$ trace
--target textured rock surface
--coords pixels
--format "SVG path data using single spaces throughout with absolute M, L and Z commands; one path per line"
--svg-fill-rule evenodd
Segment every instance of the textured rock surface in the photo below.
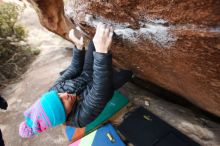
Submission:
M 79 26 L 87 36 L 91 38 L 94 33 L 95 27 L 98 22 L 104 22 L 113 26 L 117 35 L 114 40 L 113 50 L 114 60 L 117 64 L 127 68 L 131 68 L 140 78 L 150 81 L 158 85 L 183 96 L 196 105 L 216 115 L 220 116 L 220 28 L 220 0 L 172 0 L 115 0 L 64 0 L 57 0 L 55 4 L 53 0 L 30 0 L 34 5 L 41 19 L 42 24 L 50 30 L 66 38 L 66 35 L 70 27 Z M 68 23 L 71 22 L 65 18 L 69 18 L 73 24 Z M 68 17 L 64 18 L 64 13 Z

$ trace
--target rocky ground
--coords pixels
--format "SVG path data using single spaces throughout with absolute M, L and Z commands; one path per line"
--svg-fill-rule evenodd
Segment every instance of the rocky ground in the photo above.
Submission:
M 41 53 L 31 65 L 27 72 L 23 75 L 20 81 L 10 85 L 0 92 L 4 98 L 5 97 L 9 105 L 7 111 L 0 110 L 0 126 L 6 146 L 38 146 L 42 145 L 53 146 L 63 146 L 68 144 L 67 139 L 61 127 L 51 129 L 31 139 L 21 139 L 18 134 L 19 123 L 23 120 L 23 111 L 31 105 L 35 100 L 39 98 L 42 93 L 48 90 L 48 89 L 56 79 L 58 77 L 58 73 L 66 67 L 70 61 L 71 57 L 71 52 L 64 48 L 73 46 L 72 44 L 64 40 L 58 36 L 48 31 L 40 25 L 38 18 L 35 12 L 31 7 L 27 5 L 17 22 L 24 25 L 28 31 L 28 36 L 27 40 L 32 46 L 41 50 Z M 202 145 L 211 146 L 216 146 L 220 145 L 220 124 L 216 123 L 202 115 L 195 114 L 193 111 L 182 106 L 165 101 L 162 97 L 158 97 L 142 89 L 131 83 L 127 83 L 123 89 L 131 101 L 130 106 L 128 106 L 126 110 L 130 110 L 132 108 L 140 105 L 144 106 L 181 131 Z
M 5 88 L 1 93 L 3 97 L 5 97 L 8 102 L 9 106 L 7 111 L 0 111 L 0 126 L 2 131 L 6 146 L 37 146 L 41 145 L 56 146 L 67 145 L 67 139 L 62 131 L 61 126 L 48 131 L 41 135 L 35 137 L 35 138 L 28 140 L 21 139 L 18 134 L 18 130 L 19 124 L 23 119 L 23 111 L 36 101 L 40 96 L 43 92 L 47 91 L 57 77 L 59 72 L 67 66 L 71 58 L 70 53 L 64 48 L 73 45 L 58 36 L 48 31 L 39 24 L 38 18 L 34 10 L 30 7 L 26 7 L 20 17 L 18 22 L 24 25 L 28 32 L 28 36 L 27 41 L 35 48 L 40 48 L 41 52 L 36 59 L 30 66 L 27 72 L 22 76 L 21 80 Z

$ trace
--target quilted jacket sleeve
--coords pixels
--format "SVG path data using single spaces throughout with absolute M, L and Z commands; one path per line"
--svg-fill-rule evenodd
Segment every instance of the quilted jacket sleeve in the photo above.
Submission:
M 72 79 L 78 76 L 82 72 L 84 61 L 85 54 L 85 50 L 80 50 L 76 48 L 74 48 L 73 51 L 72 60 L 70 65 L 66 70 L 58 79 L 56 82 L 57 83 L 61 82 L 62 81 L 69 80 L 67 79 Z
M 94 61 L 93 70 L 94 70 L 93 75 L 93 79 L 91 87 L 88 91 L 84 92 L 83 99 L 81 102 L 78 102 L 74 110 L 75 111 L 72 116 L 74 122 L 70 124 L 77 127 L 83 127 L 90 123 L 91 122 L 101 113 L 104 108 L 106 104 L 111 98 L 113 94 L 112 67 L 112 55 L 108 53 L 108 54 L 93 52 L 94 57 Z

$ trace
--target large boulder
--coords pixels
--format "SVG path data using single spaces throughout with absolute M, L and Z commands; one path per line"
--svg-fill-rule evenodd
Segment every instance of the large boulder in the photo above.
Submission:
M 94 34 L 97 23 L 102 22 L 112 25 L 114 27 L 116 35 L 112 49 L 115 64 L 119 66 L 132 69 L 138 77 L 152 82 L 164 88 L 174 92 L 184 97 L 196 105 L 220 117 L 220 0 L 214 0 L 144 0 L 93 0 L 89 1 L 85 0 L 55 0 L 28 0 L 33 4 L 39 15 L 42 25 L 59 35 L 67 39 L 67 34 L 71 27 L 76 27 L 84 33 L 84 35 L 91 39 Z

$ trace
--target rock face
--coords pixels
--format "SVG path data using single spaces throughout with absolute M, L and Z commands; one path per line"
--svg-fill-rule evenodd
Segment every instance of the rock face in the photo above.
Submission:
M 115 0 L 93 0 L 89 1 L 83 0 L 56 0 L 56 3 L 52 0 L 29 0 L 35 7 L 38 12 L 42 25 L 54 32 L 67 39 L 66 34 L 72 26 L 82 30 L 89 39 L 93 36 L 97 22 L 103 22 L 111 25 L 114 27 L 116 35 L 112 49 L 114 58 L 114 63 L 120 66 L 131 69 L 142 79 L 147 80 L 176 93 L 184 97 L 196 105 L 216 115 L 220 116 L 220 0 L 172 0 Z

